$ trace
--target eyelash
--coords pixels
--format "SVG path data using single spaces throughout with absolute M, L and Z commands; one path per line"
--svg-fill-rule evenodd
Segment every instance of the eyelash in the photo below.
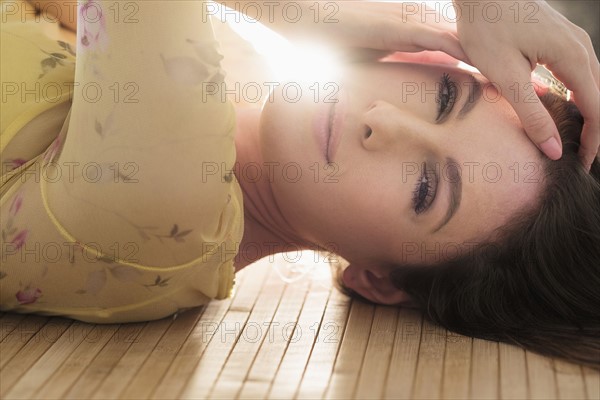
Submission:
M 441 78 L 440 83 L 441 83 L 439 93 L 437 99 L 438 105 L 438 116 L 436 121 L 440 121 L 444 117 L 452 111 L 454 104 L 456 100 L 457 92 L 457 87 L 455 82 L 451 80 L 448 74 L 444 73 Z
M 413 204 L 416 215 L 420 214 L 428 209 L 435 198 L 435 195 L 437 191 L 437 180 L 435 174 L 432 170 L 428 170 L 425 162 L 423 162 L 422 174 L 416 186 L 413 196 Z
M 434 172 L 428 171 L 426 163 L 423 163 L 423 171 L 414 191 L 413 196 L 413 204 L 416 215 L 423 213 L 430 207 L 435 197 L 437 190 L 437 180 Z M 437 100 L 439 104 L 437 122 L 451 112 L 455 103 L 457 94 L 457 88 L 455 82 L 451 80 L 449 74 L 445 73 L 441 76 L 440 84 L 440 88 Z

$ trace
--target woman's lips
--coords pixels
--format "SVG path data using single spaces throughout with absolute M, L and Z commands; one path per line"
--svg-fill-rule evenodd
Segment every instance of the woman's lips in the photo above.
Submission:
M 332 111 L 333 103 L 320 103 L 317 108 L 313 123 L 313 130 L 319 147 L 322 153 L 324 158 L 329 162 L 328 155 L 328 145 L 330 137 L 330 116 Z
M 330 132 L 327 150 L 327 158 L 329 162 L 333 162 L 342 137 L 342 124 L 344 120 L 345 112 L 345 93 L 341 87 L 331 109 L 330 128 L 329 132 Z
M 319 104 L 313 123 L 313 128 L 317 142 L 324 156 L 328 163 L 332 161 L 340 142 L 341 136 L 341 123 L 343 119 L 343 104 L 342 100 L 343 96 L 339 96 L 341 89 L 336 96 L 328 96 L 323 102 Z

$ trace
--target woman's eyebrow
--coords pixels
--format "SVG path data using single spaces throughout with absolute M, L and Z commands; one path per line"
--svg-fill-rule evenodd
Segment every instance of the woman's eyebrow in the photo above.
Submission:
M 464 83 L 469 86 L 469 92 L 466 100 L 458 114 L 456 119 L 463 119 L 475 106 L 480 99 L 482 94 L 482 90 L 481 83 L 472 75 L 470 75 L 470 80 Z

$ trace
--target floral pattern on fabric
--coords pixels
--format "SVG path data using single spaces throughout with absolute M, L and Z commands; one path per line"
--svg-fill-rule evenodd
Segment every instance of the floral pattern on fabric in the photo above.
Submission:
M 23 203 L 23 196 L 21 192 L 19 192 L 14 196 L 9 209 L 9 216 L 5 224 L 2 229 L 2 238 L 4 243 L 10 244 L 4 248 L 3 251 L 15 252 L 22 248 L 26 241 L 29 231 L 26 229 L 18 229 L 14 224 L 14 220 L 21 210 Z M 40 288 L 33 288 L 28 285 L 28 286 L 19 290 L 15 295 L 16 298 L 19 304 L 24 305 L 35 303 L 42 293 Z M 0 271 L 0 279 L 6 278 L 9 274 L 4 271 Z
M 220 84 L 224 82 L 225 74 L 221 67 L 220 61 L 224 58 L 216 49 L 218 44 L 215 40 L 196 40 L 187 38 L 186 42 L 192 45 L 197 56 L 197 58 L 187 56 L 167 58 L 160 54 L 166 72 L 169 77 L 181 84 L 195 86 L 205 82 L 211 82 Z
M 83 50 L 95 50 L 104 51 L 108 45 L 108 37 L 106 34 L 106 22 L 103 9 L 100 3 L 94 0 L 85 0 L 79 11 L 79 24 L 78 29 L 82 29 L 82 33 L 78 35 L 80 45 Z
M 68 61 L 68 56 L 60 52 L 49 52 L 42 49 L 40 50 L 48 56 L 40 61 L 42 72 L 38 77 L 38 79 L 42 79 L 45 75 L 53 69 L 57 67 L 57 65 L 66 66 Z M 75 57 L 75 53 L 69 44 L 62 41 L 57 41 L 61 48 L 69 54 Z
M 45 54 L 44 58 L 40 62 L 41 72 L 37 79 L 39 80 L 45 77 L 45 75 L 54 69 L 58 66 L 73 66 L 76 62 L 72 59 L 76 54 L 71 45 L 63 41 L 58 40 L 56 42 L 60 48 L 51 49 L 47 50 L 43 49 L 35 43 L 24 37 L 7 32 L 7 34 L 18 37 L 32 44 Z
M 9 209 L 9 216 L 2 230 L 2 238 L 5 243 L 11 243 L 10 250 L 15 251 L 19 250 L 25 243 L 29 232 L 27 229 L 20 229 L 14 226 L 14 218 L 18 213 L 22 206 L 23 198 L 21 193 L 17 193 L 13 199 Z
M 33 288 L 28 286 L 22 290 L 18 291 L 15 296 L 17 300 L 20 305 L 26 305 L 35 303 L 42 295 L 42 291 L 38 288 Z

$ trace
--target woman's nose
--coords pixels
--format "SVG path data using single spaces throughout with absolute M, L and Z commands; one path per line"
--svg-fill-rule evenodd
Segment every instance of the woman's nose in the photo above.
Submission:
M 384 101 L 379 100 L 371 104 L 366 110 L 363 115 L 363 122 L 365 126 L 365 132 L 362 140 L 364 148 L 370 151 L 387 150 L 393 147 L 401 146 L 403 148 L 409 148 L 418 145 L 424 145 L 428 144 L 433 145 L 435 132 L 435 126 L 409 111 Z

